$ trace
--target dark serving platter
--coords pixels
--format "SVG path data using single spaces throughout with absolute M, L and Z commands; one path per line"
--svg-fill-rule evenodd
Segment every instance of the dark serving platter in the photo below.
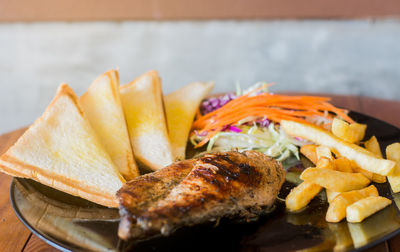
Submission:
M 335 224 L 325 222 L 325 214 L 328 207 L 325 194 L 321 193 L 302 211 L 298 213 L 290 213 L 286 211 L 283 200 L 292 188 L 300 181 L 298 177 L 302 169 L 297 166 L 288 168 L 286 181 L 283 186 L 273 211 L 253 222 L 247 223 L 223 219 L 217 223 L 212 223 L 192 227 L 182 228 L 169 237 L 157 237 L 144 241 L 137 241 L 125 242 L 119 239 L 117 235 L 119 220 L 118 210 L 103 207 L 79 198 L 61 192 L 28 179 L 14 178 L 10 188 L 10 197 L 13 208 L 19 219 L 37 236 L 54 247 L 63 251 L 218 251 L 292 251 L 296 250 L 309 251 L 360 251 L 375 245 L 400 233 L 400 194 L 393 194 L 388 183 L 376 184 L 380 195 L 393 200 L 393 204 L 359 224 L 350 224 L 345 221 Z M 368 124 L 366 138 L 375 135 L 378 139 L 384 152 L 386 146 L 394 142 L 400 142 L 400 129 L 377 119 L 355 112 L 351 112 L 350 116 L 358 122 Z M 308 163 L 306 159 L 302 159 L 301 165 L 307 167 Z

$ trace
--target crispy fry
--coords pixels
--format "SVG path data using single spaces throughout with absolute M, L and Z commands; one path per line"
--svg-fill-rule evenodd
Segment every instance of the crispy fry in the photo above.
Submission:
M 386 207 L 391 204 L 391 200 L 388 199 L 384 197 L 378 196 L 369 196 L 371 197 L 364 198 L 358 201 L 347 207 L 346 212 L 346 218 L 348 222 L 353 222 L 351 223 L 360 222 L 364 220 L 364 219 Z
M 383 157 L 382 154 L 379 143 L 378 142 L 376 137 L 374 136 L 373 135 L 370 139 L 365 142 L 364 143 L 365 148 L 369 151 L 375 154 L 379 157 L 381 158 Z
M 349 127 L 349 129 L 352 135 L 352 139 L 354 142 L 352 143 L 357 143 L 361 141 L 364 137 L 367 126 L 366 124 L 352 123 L 351 123 Z
M 322 187 L 318 185 L 311 183 L 306 182 L 302 182 L 301 184 L 291 190 L 287 197 L 285 201 L 286 207 L 289 211 L 295 211 L 299 210 L 304 207 L 321 191 Z
M 379 144 L 376 137 L 374 136 L 371 137 L 371 138 L 364 143 L 364 145 L 368 151 L 372 152 L 374 154 L 378 157 L 381 158 L 383 157 L 382 154 Z M 385 183 L 386 181 L 386 177 L 376 173 L 371 173 L 364 170 L 360 171 L 371 180 L 374 182 L 379 183 Z
M 328 169 L 320 168 L 308 168 L 301 174 L 300 178 L 308 182 L 317 184 L 332 191 L 343 192 L 360 189 L 366 186 L 370 183 L 370 180 L 363 175 L 359 173 L 349 173 L 332 170 Z
M 317 145 L 309 144 L 307 145 L 305 145 L 301 146 L 300 150 L 300 154 L 301 153 L 313 163 L 316 164 L 318 159 L 317 158 L 316 149 Z
M 336 197 L 337 196 L 341 193 L 339 192 L 332 191 L 328 189 L 326 189 L 326 194 L 328 202 L 329 203 L 331 203 Z
M 393 192 L 395 193 L 400 192 L 400 143 L 394 143 L 386 147 L 386 156 L 387 158 L 396 162 L 396 166 L 392 174 L 389 175 L 388 178 L 390 184 Z
M 363 169 L 358 166 L 355 162 L 351 161 L 352 165 L 352 168 L 353 172 L 357 173 L 361 173 L 362 174 L 370 180 L 372 180 L 373 176 L 374 173 Z
M 352 143 L 356 143 L 362 140 L 364 137 L 366 129 L 367 126 L 365 124 L 361 124 L 355 123 L 349 124 L 346 122 L 342 120 L 335 118 L 334 118 L 332 123 L 332 127 L 331 130 L 334 135 L 347 142 Z
M 332 149 L 334 149 L 342 156 L 346 157 L 350 160 L 354 160 L 358 166 L 365 170 L 385 176 L 391 173 L 395 166 L 395 162 L 379 158 L 370 152 L 363 148 L 354 144 L 348 143 L 335 136 L 331 133 L 319 127 L 314 125 L 291 121 L 283 120 L 281 122 L 281 127 L 290 135 L 300 137 L 321 145 L 324 145 Z
M 386 177 L 379 174 L 378 174 L 368 171 L 365 170 L 356 165 L 353 164 L 352 166 L 353 172 L 357 172 L 362 174 L 369 179 L 374 182 L 378 183 L 382 183 L 386 182 Z
M 342 120 L 335 118 L 334 118 L 332 122 L 331 129 L 332 133 L 336 136 L 342 139 L 344 139 L 347 133 L 349 125 L 350 124 Z
M 387 146 L 386 150 L 386 154 L 387 158 L 396 162 L 399 162 L 400 160 L 400 143 L 394 143 L 388 146 Z
M 371 180 L 376 183 L 385 183 L 386 181 L 386 177 L 379 174 L 373 173 L 372 179 Z
M 334 165 L 336 170 L 344 172 L 349 172 L 349 173 L 353 172 L 352 165 L 350 161 L 347 158 L 343 157 L 338 157 L 340 158 L 335 159 L 332 161 Z
M 329 159 L 329 160 L 333 160 L 333 158 L 330 148 L 326 146 L 321 146 L 323 145 L 316 147 L 317 160 L 322 159 L 320 158 L 325 157 Z
M 335 166 L 333 162 L 329 159 L 326 157 L 324 156 L 320 158 L 317 162 L 316 167 L 319 168 L 323 168 L 328 169 L 335 170 Z
M 342 220 L 342 219 L 346 217 L 346 208 L 350 205 L 359 200 L 371 196 L 379 196 L 376 186 L 372 185 L 368 187 L 360 190 L 356 190 L 348 192 L 341 193 L 337 196 L 335 198 L 330 204 L 326 216 L 326 221 L 331 222 L 338 222 Z

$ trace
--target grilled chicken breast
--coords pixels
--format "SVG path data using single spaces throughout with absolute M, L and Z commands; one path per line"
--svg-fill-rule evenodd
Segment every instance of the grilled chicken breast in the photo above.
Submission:
M 272 207 L 278 193 L 284 181 L 284 171 L 281 164 L 259 152 L 253 151 L 246 151 L 242 153 L 236 152 L 229 152 L 214 154 L 208 154 L 200 158 L 178 162 L 156 172 L 134 179 L 123 186 L 117 194 L 120 204 L 121 220 L 119 230 L 119 235 L 122 239 L 141 238 L 158 234 L 168 235 L 179 227 L 193 225 L 215 220 L 222 217 L 253 219 Z

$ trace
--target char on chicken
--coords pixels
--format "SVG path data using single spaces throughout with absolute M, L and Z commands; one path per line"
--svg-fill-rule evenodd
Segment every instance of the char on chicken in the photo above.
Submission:
M 199 158 L 177 162 L 155 172 L 141 176 L 125 184 L 117 193 L 120 204 L 120 210 L 121 220 L 118 233 L 121 238 L 126 240 L 131 238 L 140 239 L 160 234 L 168 235 L 176 229 L 183 226 L 189 226 L 216 220 L 223 217 L 228 218 L 251 220 L 270 210 L 273 205 L 285 178 L 285 174 L 281 164 L 275 160 L 257 151 L 246 151 L 241 153 L 233 151 L 215 154 L 207 154 Z

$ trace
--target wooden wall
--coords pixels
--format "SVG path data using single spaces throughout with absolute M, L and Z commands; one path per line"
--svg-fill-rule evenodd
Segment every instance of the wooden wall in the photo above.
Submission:
M 6 22 L 21 21 L 84 21 L 107 20 L 149 20 L 226 19 L 339 19 L 366 18 L 400 17 L 400 0 L 394 0 L 277 0 L 118 0 L 114 1 L 108 0 L 0 0 L 0 21 Z

